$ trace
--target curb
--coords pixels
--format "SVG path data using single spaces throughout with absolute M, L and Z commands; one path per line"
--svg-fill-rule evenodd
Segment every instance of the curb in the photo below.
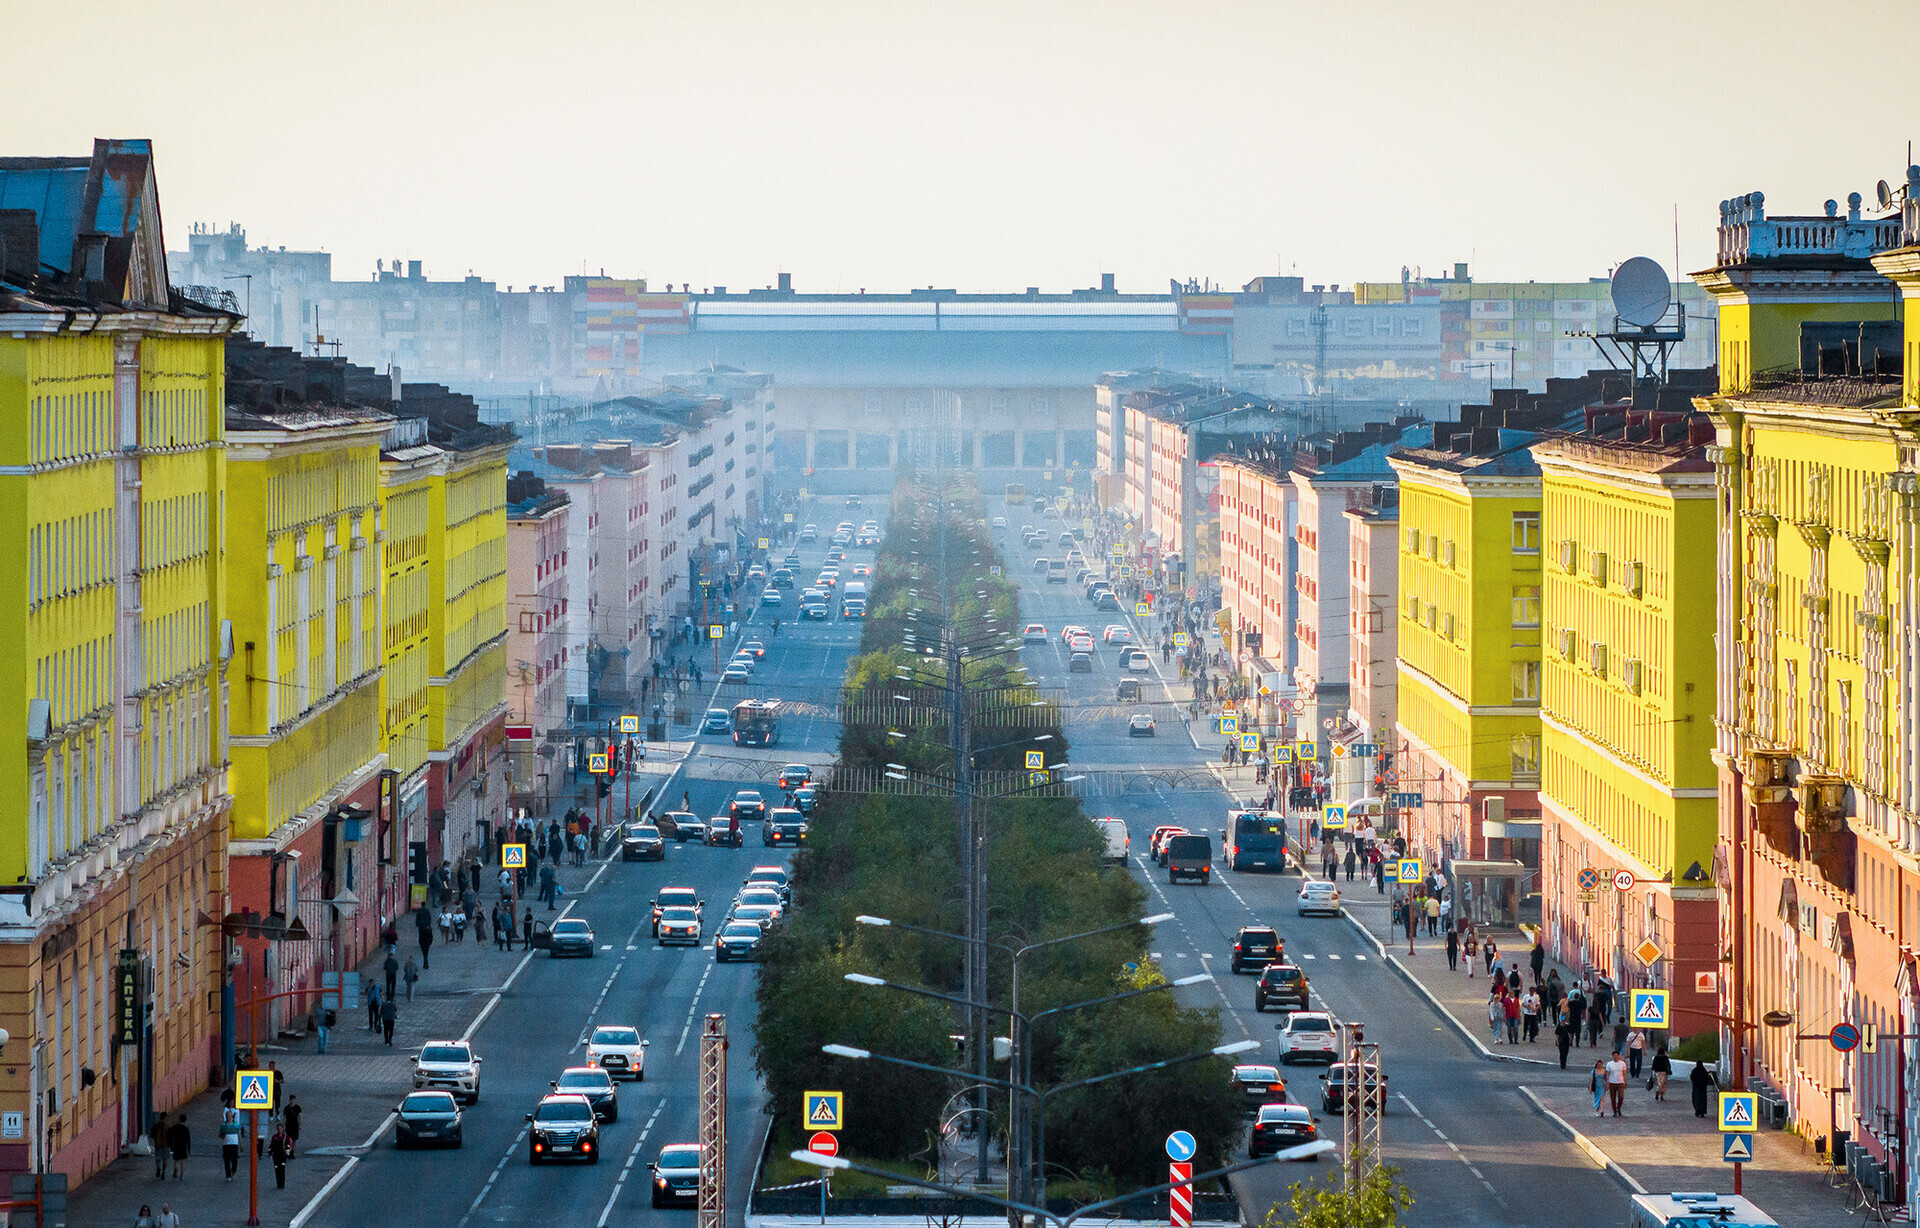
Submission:
M 1644 1195 L 1648 1191 L 1597 1144 L 1544 1104 L 1531 1089 L 1523 1085 L 1517 1089 L 1532 1105 L 1539 1112 L 1556 1124 L 1588 1157 L 1627 1187 L 1633 1194 Z

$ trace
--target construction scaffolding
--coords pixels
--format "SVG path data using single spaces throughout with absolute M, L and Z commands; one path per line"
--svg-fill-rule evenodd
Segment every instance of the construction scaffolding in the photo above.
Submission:
M 1382 1122 L 1384 1113 L 1385 1085 L 1379 1044 L 1364 1040 L 1364 1025 L 1360 1023 L 1342 1024 L 1341 1060 L 1344 1065 L 1342 1108 L 1342 1162 L 1343 1176 L 1348 1189 L 1359 1189 L 1380 1161 L 1383 1147 Z
M 716 1013 L 705 1016 L 699 1054 L 699 1136 L 701 1155 L 697 1228 L 724 1228 L 726 1202 L 727 1036 L 725 1015 Z

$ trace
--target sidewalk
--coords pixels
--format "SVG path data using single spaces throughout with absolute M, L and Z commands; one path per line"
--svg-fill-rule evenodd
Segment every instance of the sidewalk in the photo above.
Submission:
M 476 941 L 470 929 L 464 942 L 433 945 L 431 969 L 423 971 L 410 1002 L 402 990 L 392 1047 L 367 1028 L 365 1004 L 342 1006 L 325 1055 L 318 1054 L 314 1037 L 263 1043 L 258 1060 L 275 1062 L 287 1093 L 302 1104 L 302 1133 L 284 1191 L 275 1187 L 272 1166 L 264 1156 L 259 1162 L 259 1205 L 262 1225 L 288 1226 L 353 1158 L 378 1142 L 397 1103 L 411 1086 L 410 1056 L 427 1040 L 466 1036 L 528 956 L 518 946 L 506 953 Z M 157 1214 L 163 1201 L 191 1228 L 245 1228 L 248 1211 L 247 1167 L 244 1148 L 238 1173 L 230 1183 L 225 1179 L 217 1130 L 221 1096 L 216 1090 L 199 1095 L 185 1107 L 194 1151 L 184 1179 L 157 1180 L 151 1155 L 127 1155 L 98 1172 L 70 1196 L 70 1228 L 126 1228 L 144 1202 Z M 604 862 L 590 860 L 584 868 L 560 866 L 563 901 L 576 898 Z M 418 957 L 411 914 L 399 918 L 399 958 Z M 381 979 L 385 950 L 378 950 L 359 966 L 362 979 Z M 239 1060 L 247 1061 L 243 1035 Z

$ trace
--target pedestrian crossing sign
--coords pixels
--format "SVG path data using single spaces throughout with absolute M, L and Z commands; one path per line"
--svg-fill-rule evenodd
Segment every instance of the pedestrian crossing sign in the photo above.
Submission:
M 623 734 L 637 734 L 640 730 L 640 723 L 638 715 L 626 714 L 619 717 L 619 731 Z
M 1259 733 L 1242 732 L 1240 736 L 1240 750 L 1246 753 L 1257 753 L 1259 749 Z
M 1175 648 L 1185 649 L 1188 646 L 1189 640 L 1188 632 L 1176 632 L 1173 638 Z
M 1419 881 L 1423 876 L 1423 869 L 1422 862 L 1418 859 L 1398 859 L 1399 881 L 1403 883 L 1411 883 Z
M 1032 771 L 1045 770 L 1045 751 L 1026 751 L 1025 756 L 1025 765 L 1028 770 Z
M 1735 1163 L 1751 1163 L 1753 1159 L 1753 1146 L 1752 1137 L 1745 1133 L 1724 1133 L 1723 1138 L 1723 1161 Z
M 1303 762 L 1314 760 L 1317 756 L 1315 743 L 1308 741 L 1301 741 L 1296 744 L 1295 753 L 1296 760 Z
M 1231 714 L 1225 714 L 1220 717 L 1221 733 L 1238 733 L 1238 716 Z
M 1637 1028 L 1669 1029 L 1668 991 L 1661 989 L 1633 989 L 1631 996 L 1631 1014 L 1633 1025 Z
M 608 773 L 608 754 L 595 752 L 589 755 L 588 769 L 590 774 L 599 775 Z
M 805 1127 L 810 1130 L 839 1131 L 843 1124 L 843 1093 L 839 1091 L 820 1091 L 810 1090 L 804 1092 Z
M 1757 1128 L 1757 1094 L 1749 1092 L 1721 1092 L 1718 1102 L 1718 1121 L 1720 1132 L 1753 1134 Z
M 527 846 L 523 843 L 509 843 L 501 845 L 501 864 L 503 869 L 512 870 L 526 869 L 527 863 Z
M 1273 755 L 1275 763 L 1286 764 L 1293 762 L 1293 752 L 1291 746 L 1279 746 L 1274 748 Z
M 239 1070 L 236 1075 L 235 1108 L 242 1111 L 271 1111 L 273 1107 L 273 1086 L 274 1072 L 266 1070 Z
M 1323 806 L 1322 827 L 1323 831 L 1337 831 L 1344 830 L 1347 825 L 1346 805 L 1342 804 L 1328 804 Z

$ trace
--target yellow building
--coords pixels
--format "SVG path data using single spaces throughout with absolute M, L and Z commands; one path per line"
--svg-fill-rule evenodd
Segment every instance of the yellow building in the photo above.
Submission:
M 1713 429 L 1677 389 L 1658 398 L 1667 411 L 1635 411 L 1630 401 L 1594 407 L 1581 432 L 1548 439 L 1532 449 L 1542 471 L 1541 531 L 1547 559 L 1541 590 L 1545 646 L 1541 687 L 1543 843 L 1541 853 L 1542 919 L 1548 948 L 1562 963 L 1605 971 L 1616 985 L 1671 988 L 1676 1032 L 1689 1034 L 1710 1028 L 1715 996 L 1696 992 L 1696 975 L 1718 970 L 1716 896 L 1711 881 L 1716 824 L 1711 724 L 1713 575 L 1701 562 L 1712 555 L 1714 476 L 1704 453 Z M 1661 952 L 1650 962 L 1633 953 L 1650 939 Z M 1611 886 L 1622 870 L 1635 880 L 1626 892 Z
M 354 406 L 335 366 L 237 339 L 228 346 L 229 583 L 236 654 L 244 669 L 231 687 L 229 716 L 235 804 L 230 849 L 234 909 L 302 924 L 317 942 L 244 941 L 241 997 L 319 985 L 320 973 L 352 967 L 375 945 L 382 920 L 374 851 L 385 761 L 378 699 L 383 666 L 378 520 L 379 447 L 393 419 L 378 409 Z M 312 1004 L 292 998 L 265 1012 L 242 1010 L 262 1035 Z
M 1899 1171 L 1902 1132 L 1915 1128 L 1910 1042 L 1895 1041 L 1845 1054 L 1795 1038 L 1846 1021 L 1890 1032 L 1918 1031 L 1913 941 L 1920 886 L 1920 737 L 1916 737 L 1914 696 L 1920 689 L 1920 547 L 1915 372 L 1920 336 L 1912 305 L 1920 291 L 1920 171 L 1911 171 L 1903 217 L 1863 219 L 1857 193 L 1844 214 L 1830 201 L 1825 216 L 1769 217 L 1758 193 L 1722 204 L 1715 266 L 1694 275 L 1721 303 L 1721 388 L 1698 402 L 1717 425 L 1715 476 L 1718 497 L 1716 739 L 1720 819 L 1713 877 L 1724 885 L 1722 1011 L 1747 1025 L 1771 1012 L 1788 1012 L 1792 1025 L 1726 1032 L 1734 1072 L 1810 1135 L 1841 1127 L 1877 1162 Z
M 387 837 L 405 844 L 425 837 L 430 754 L 435 745 L 429 710 L 431 609 L 433 605 L 430 545 L 439 539 L 434 531 L 434 491 L 444 468 L 444 452 L 426 442 L 426 419 L 402 418 L 390 429 L 379 467 L 384 579 L 383 602 L 385 670 L 381 682 L 382 734 L 391 775 L 390 801 L 394 833 Z M 398 865 L 406 860 L 405 848 L 388 849 L 390 859 Z M 419 837 L 404 834 L 417 828 Z
M 0 158 L 0 197 L 36 203 L 0 225 L 0 502 L 10 529 L 0 547 L 0 606 L 20 637 L 0 659 L 0 731 L 15 751 L 0 763 L 0 882 L 0 1024 L 12 1037 L 0 1083 L 0 1170 L 55 1170 L 81 1180 L 142 1135 L 149 1112 L 181 1104 L 218 1076 L 222 942 L 199 918 L 224 912 L 228 808 L 222 692 L 228 683 L 223 565 L 223 337 L 240 323 L 230 308 L 201 306 L 169 287 L 149 142 L 97 141 L 91 158 Z

